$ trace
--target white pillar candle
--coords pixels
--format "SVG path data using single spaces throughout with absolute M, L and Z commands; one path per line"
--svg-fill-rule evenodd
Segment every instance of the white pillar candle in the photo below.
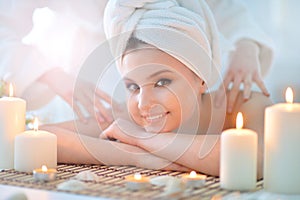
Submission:
M 255 131 L 247 129 L 242 129 L 243 125 L 243 118 L 241 112 L 237 116 L 236 124 L 237 128 L 235 129 L 229 129 L 222 132 L 221 139 L 221 148 L 220 152 L 221 156 L 220 165 L 220 184 L 222 188 L 230 190 L 250 190 L 256 188 L 257 170 L 257 134 Z
M 26 102 L 22 99 L 13 97 L 13 88 L 10 83 L 9 97 L 4 97 L 0 98 L 0 169 L 12 169 L 14 166 L 14 140 L 15 136 L 25 130 L 25 124 Z
M 271 192 L 293 194 L 300 194 L 300 122 L 300 103 L 293 103 L 293 93 L 290 87 L 286 92 L 286 99 L 287 103 L 276 104 L 265 109 L 265 128 L 264 171 L 264 188 Z
M 46 131 L 38 130 L 37 122 L 35 119 L 34 126 L 34 130 L 26 131 L 16 136 L 15 141 L 15 170 L 25 172 L 31 172 L 35 169 L 41 167 L 39 166 L 45 165 L 51 168 L 57 168 L 57 139 L 56 135 Z

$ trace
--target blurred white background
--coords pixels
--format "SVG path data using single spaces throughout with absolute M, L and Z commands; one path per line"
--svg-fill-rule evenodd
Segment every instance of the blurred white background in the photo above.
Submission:
M 265 78 L 265 83 L 271 94 L 271 98 L 275 103 L 280 102 L 284 102 L 285 100 L 284 94 L 287 87 L 292 86 L 294 93 L 294 102 L 300 102 L 300 78 L 298 77 L 300 73 L 300 54 L 300 41 L 297 36 L 300 36 L 300 26 L 298 26 L 300 17 L 300 0 L 241 0 L 249 9 L 250 13 L 258 24 L 273 40 L 276 48 L 274 64 Z M 60 121 L 68 116 L 74 117 L 72 111 L 64 102 L 57 103 L 61 100 L 57 99 L 43 109 L 35 113 L 38 115 L 45 115 L 45 110 L 48 117 L 44 121 Z M 116 92 L 115 89 L 116 85 L 119 80 L 119 76 L 115 69 L 109 69 L 102 83 L 106 86 L 103 89 L 109 93 Z M 48 109 L 53 107 L 53 106 L 59 109 Z M 62 110 L 63 114 L 56 110 Z
M 260 27 L 273 39 L 276 47 L 276 51 L 275 60 L 271 69 L 265 79 L 267 87 L 271 93 L 271 97 L 274 102 L 285 102 L 284 95 L 286 87 L 291 86 L 294 92 L 294 101 L 300 102 L 300 38 L 300 21 L 299 23 L 300 15 L 300 0 L 243 0 Z

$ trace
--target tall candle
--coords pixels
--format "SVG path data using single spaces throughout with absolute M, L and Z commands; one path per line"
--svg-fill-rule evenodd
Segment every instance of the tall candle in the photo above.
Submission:
M 14 166 L 14 139 L 17 134 L 23 132 L 25 129 L 25 124 L 26 102 L 22 99 L 13 97 L 13 88 L 10 83 L 9 92 L 9 97 L 4 97 L 0 98 L 0 169 L 12 169 Z
M 34 130 L 26 131 L 16 136 L 15 141 L 15 170 L 25 172 L 31 172 L 35 169 L 41 167 L 39 166 L 45 165 L 50 168 L 56 168 L 57 164 L 57 139 L 56 135 L 46 131 L 38 130 L 38 123 L 35 119 L 34 126 Z
M 293 93 L 291 88 L 286 89 L 286 99 L 287 103 L 278 103 L 265 109 L 265 128 L 264 171 L 264 187 L 267 191 L 279 193 L 296 194 L 300 194 L 300 122 L 300 103 L 293 103 Z
M 243 129 L 243 118 L 241 112 L 237 116 L 236 125 L 236 129 L 229 129 L 224 131 L 221 136 L 221 149 L 220 172 L 220 184 L 222 188 L 230 190 L 250 190 L 256 188 L 257 166 L 257 133 L 252 130 L 248 129 Z

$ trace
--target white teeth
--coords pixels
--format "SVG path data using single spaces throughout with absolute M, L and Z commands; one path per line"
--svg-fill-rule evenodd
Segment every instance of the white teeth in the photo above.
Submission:
M 155 120 L 163 117 L 163 114 L 159 114 L 161 115 L 149 116 L 147 116 L 146 119 L 149 120 Z

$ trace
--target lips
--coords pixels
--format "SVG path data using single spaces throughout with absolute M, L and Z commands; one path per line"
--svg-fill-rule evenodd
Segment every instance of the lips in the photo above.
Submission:
M 148 115 L 150 114 L 146 115 L 142 115 L 142 119 L 143 117 L 148 123 L 152 123 L 152 122 L 161 120 L 163 118 L 170 113 L 168 112 L 165 113 L 155 114 Z

